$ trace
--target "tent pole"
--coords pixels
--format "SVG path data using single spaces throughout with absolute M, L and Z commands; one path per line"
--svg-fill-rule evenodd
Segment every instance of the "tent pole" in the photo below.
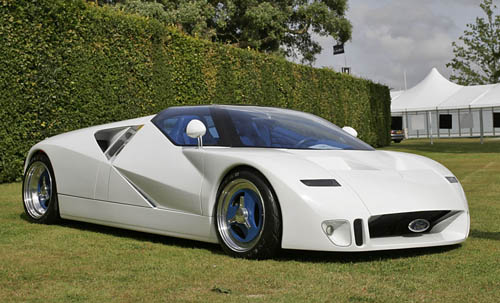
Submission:
M 480 143 L 483 144 L 484 142 L 483 136 L 484 136 L 483 119 L 483 110 L 484 109 L 480 108 Z
M 440 139 L 440 130 L 439 115 L 438 109 L 436 106 L 436 118 L 437 124 L 436 122 L 437 132 L 437 139 Z
M 431 111 L 428 111 L 427 114 L 428 118 L 427 129 L 430 139 L 430 144 L 433 145 L 432 127 Z M 430 128 L 430 133 L 429 131 Z
M 469 114 L 472 120 L 473 120 L 472 113 L 472 111 L 470 105 L 469 106 Z M 473 135 L 473 129 L 471 126 L 470 131 L 470 137 L 474 136 Z
M 458 109 L 458 123 L 459 133 L 459 137 L 461 137 L 461 129 L 460 114 L 460 109 Z
M 409 139 L 409 128 L 408 113 L 407 108 L 405 112 L 406 123 L 405 132 L 404 130 L 405 134 L 405 136 L 406 138 L 404 139 Z
M 427 110 L 424 114 L 426 129 L 426 137 L 429 138 L 430 138 L 429 133 L 429 125 L 428 112 Z
M 494 108 L 493 106 L 491 110 L 492 112 L 492 122 L 493 120 L 492 126 L 493 132 L 493 136 L 495 136 L 495 132 L 494 117 Z
M 448 132 L 448 136 L 450 139 L 451 135 L 451 130 L 449 127 Z M 450 112 L 448 109 L 447 112 L 448 116 L 450 113 Z

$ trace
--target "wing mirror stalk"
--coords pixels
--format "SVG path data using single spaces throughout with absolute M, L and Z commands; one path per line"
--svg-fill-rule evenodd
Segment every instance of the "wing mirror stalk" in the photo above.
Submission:
M 188 124 L 186 128 L 186 133 L 190 138 L 197 139 L 198 141 L 198 148 L 202 148 L 203 147 L 203 143 L 202 138 L 205 134 L 206 132 L 206 128 L 204 124 L 200 120 L 194 119 L 188 123 Z

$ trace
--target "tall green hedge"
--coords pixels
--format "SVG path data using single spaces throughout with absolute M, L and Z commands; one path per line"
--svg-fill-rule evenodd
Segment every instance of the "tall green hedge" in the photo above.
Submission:
M 349 125 L 357 129 L 362 139 L 376 147 L 389 144 L 390 102 L 388 87 L 325 69 L 316 69 L 291 63 L 283 59 L 188 37 L 155 21 L 107 8 L 94 7 L 80 0 L 65 1 L 57 0 L 0 0 L 0 182 L 8 182 L 20 178 L 25 155 L 33 144 L 49 136 L 84 127 L 156 113 L 169 106 L 187 104 L 252 104 L 291 108 L 313 113 L 332 121 L 340 126 Z

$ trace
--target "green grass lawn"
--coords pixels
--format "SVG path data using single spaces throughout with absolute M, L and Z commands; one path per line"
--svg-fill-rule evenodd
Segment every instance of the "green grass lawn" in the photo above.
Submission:
M 471 216 L 471 231 L 469 239 L 463 244 L 449 247 L 352 254 L 294 251 L 284 251 L 274 260 L 258 261 L 235 259 L 224 255 L 218 245 L 214 245 L 75 222 L 66 221 L 59 225 L 42 225 L 29 223 L 23 212 L 20 195 L 21 183 L 0 185 L 0 302 L 32 301 L 37 302 L 98 302 L 171 301 L 321 302 L 500 302 L 500 140 L 488 140 L 481 146 L 478 139 L 441 139 L 431 146 L 426 140 L 408 140 L 385 149 L 415 153 L 430 157 L 442 163 L 454 172 L 464 187 L 469 201 Z M 216 292 L 214 287 L 230 293 Z

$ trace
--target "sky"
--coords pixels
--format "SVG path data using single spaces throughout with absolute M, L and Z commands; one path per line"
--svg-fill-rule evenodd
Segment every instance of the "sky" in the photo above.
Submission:
M 453 59 L 452 44 L 462 35 L 468 23 L 474 23 L 477 16 L 486 17 L 479 5 L 482 0 L 349 0 L 349 9 L 347 16 L 353 26 L 352 40 L 345 44 L 345 55 L 339 55 L 333 56 L 332 49 L 334 42 L 333 38 L 315 36 L 315 40 L 319 42 L 324 50 L 317 57 L 314 67 L 332 67 L 338 71 L 347 63 L 351 68 L 354 75 L 387 85 L 392 89 L 396 90 L 405 89 L 404 76 L 406 70 L 407 89 L 417 84 L 431 71 L 432 67 L 436 67 L 441 74 L 448 78 L 452 71 L 444 65 Z M 500 0 L 493 0 L 493 3 L 500 7 Z

